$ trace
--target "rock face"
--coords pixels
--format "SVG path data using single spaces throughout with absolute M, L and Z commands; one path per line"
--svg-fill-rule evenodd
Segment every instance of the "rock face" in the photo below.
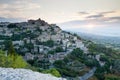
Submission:
M 0 68 L 0 80 L 65 80 L 67 79 L 59 78 L 55 77 L 49 74 L 45 74 L 37 72 L 35 72 L 31 70 L 24 69 L 20 69 L 6 68 Z

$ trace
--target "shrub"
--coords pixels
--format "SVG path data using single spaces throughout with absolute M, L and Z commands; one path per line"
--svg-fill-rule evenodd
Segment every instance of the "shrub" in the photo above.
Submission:
M 27 66 L 27 64 L 22 57 L 23 56 L 19 56 L 17 55 L 15 60 L 13 62 L 12 67 L 15 68 L 26 68 Z
M 61 77 L 60 73 L 58 72 L 60 71 L 58 71 L 54 68 L 51 69 L 42 71 L 44 72 L 42 73 L 48 73 L 52 74 L 52 75 L 57 77 Z
M 19 68 L 25 68 L 29 65 L 23 60 L 25 59 L 21 58 L 23 57 L 18 55 L 14 56 L 10 56 L 12 55 L 5 56 L 5 52 L 4 54 L 3 51 L 0 51 L 0 66 L 2 67 L 6 67 Z

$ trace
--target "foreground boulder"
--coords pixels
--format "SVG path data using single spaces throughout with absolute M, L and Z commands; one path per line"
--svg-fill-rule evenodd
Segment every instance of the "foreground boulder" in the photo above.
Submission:
M 67 79 L 59 78 L 55 77 L 49 74 L 45 74 L 37 72 L 31 71 L 33 70 L 24 69 L 20 69 L 6 68 L 0 68 L 0 80 L 65 80 Z

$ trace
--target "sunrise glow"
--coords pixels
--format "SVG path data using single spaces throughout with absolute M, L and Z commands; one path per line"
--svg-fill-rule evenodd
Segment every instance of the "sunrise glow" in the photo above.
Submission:
M 95 26 L 95 24 L 89 24 L 85 26 L 88 28 L 94 28 Z

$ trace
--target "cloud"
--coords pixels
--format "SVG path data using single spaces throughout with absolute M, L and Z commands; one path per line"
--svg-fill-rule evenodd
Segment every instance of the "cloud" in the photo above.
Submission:
M 120 16 L 115 16 L 117 17 L 108 17 L 108 20 L 106 22 L 112 23 L 116 23 L 120 24 Z
M 106 14 L 115 13 L 115 11 L 105 11 L 107 12 L 102 12 L 99 14 L 105 15 Z
M 98 18 L 96 19 L 100 18 L 104 18 L 106 15 L 113 13 L 115 13 L 115 11 L 108 11 L 104 12 L 97 12 L 93 15 L 90 15 L 85 18 L 91 18 L 93 19 Z
M 97 13 L 91 14 L 89 13 L 89 15 L 86 15 L 85 20 L 89 21 L 89 22 L 102 23 L 102 24 L 106 24 L 106 23 L 120 23 L 120 16 L 117 16 L 115 15 L 117 13 L 117 11 L 96 12 Z M 119 11 L 118 12 L 119 12 Z
M 18 17 L 23 18 L 27 18 L 31 16 L 31 12 L 35 10 L 41 9 L 41 5 L 40 7 L 39 3 L 35 3 L 30 0 L 12 0 L 12 1 L 8 3 L 4 3 L 4 2 L 3 0 L 1 4 L 0 2 L 0 16 L 4 17 L 8 17 L 9 19 L 9 17 L 16 18 L 20 18 Z
M 21 10 L 30 10 L 34 9 L 41 8 L 41 6 L 39 4 L 25 1 L 20 1 L 22 2 L 18 1 L 16 1 L 10 4 L 4 3 L 5 4 L 0 4 L 0 10 L 18 10 L 16 11 Z
M 110 17 L 110 19 L 115 19 L 120 20 L 120 16 L 116 16 L 118 17 Z
M 92 15 L 85 17 L 88 18 L 93 18 L 91 19 L 101 18 L 105 16 L 101 14 L 95 14 L 97 15 Z
M 120 15 L 118 15 L 120 12 L 119 10 L 115 10 L 117 11 L 102 11 L 104 12 L 100 11 L 102 12 L 98 11 L 100 12 L 94 11 L 89 11 L 89 13 L 84 11 L 85 12 L 79 12 L 79 14 L 81 14 L 84 18 L 83 21 L 91 22 L 92 24 L 92 22 L 98 24 L 104 24 L 108 23 L 106 24 L 112 23 L 116 23 L 120 22 Z M 84 15 L 82 15 L 82 14 L 83 14 Z M 79 15 L 79 16 L 80 16 L 81 15 Z
M 78 14 L 83 15 L 90 14 L 87 12 L 78 12 Z

